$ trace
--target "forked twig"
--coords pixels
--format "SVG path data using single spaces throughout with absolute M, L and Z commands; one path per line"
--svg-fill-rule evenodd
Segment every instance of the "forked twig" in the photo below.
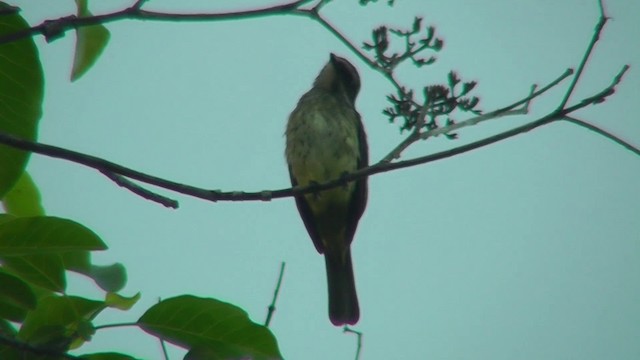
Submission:
M 277 282 L 271 304 L 269 306 L 267 315 L 264 326 L 269 327 L 272 317 L 276 309 L 276 303 L 279 293 L 282 281 L 285 268 L 285 262 L 282 262 L 281 265 Z

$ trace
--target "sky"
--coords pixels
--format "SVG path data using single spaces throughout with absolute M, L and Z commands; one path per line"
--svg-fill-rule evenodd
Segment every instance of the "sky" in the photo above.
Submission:
M 640 359 L 640 158 L 611 141 L 570 123 L 558 122 L 475 151 L 437 162 L 370 177 L 369 203 L 351 247 L 362 317 L 354 328 L 364 334 L 361 359 Z M 36 37 L 46 77 L 45 105 L 39 132 L 41 142 L 91 154 L 157 176 L 210 189 L 254 191 L 288 188 L 283 133 L 288 115 L 333 52 L 350 60 L 359 70 L 363 86 L 356 104 L 366 127 L 372 162 L 382 158 L 406 136 L 382 114 L 392 84 L 368 67 L 330 33 L 306 17 L 274 16 L 250 20 L 194 23 L 120 21 L 107 24 L 112 39 L 97 64 L 78 82 L 69 83 L 74 37 L 71 32 L 50 44 Z M 72 219 L 96 231 L 111 249 L 93 256 L 96 264 L 124 263 L 130 276 L 123 295 L 143 294 L 139 304 L 130 312 L 111 311 L 97 317 L 96 324 L 132 322 L 159 299 L 185 294 L 216 298 L 243 307 L 255 322 L 264 322 L 282 260 L 287 265 L 271 328 L 286 359 L 354 359 L 356 338 L 331 325 L 328 318 L 324 260 L 314 249 L 291 198 L 262 202 L 209 202 L 157 190 L 180 201 L 180 209 L 171 210 L 133 195 L 93 170 L 70 162 L 34 155 L 27 169 L 40 187 L 47 214 Z M 596 0 L 450 1 L 398 0 L 392 9 L 383 0 L 363 8 L 355 1 L 333 1 L 322 9 L 325 18 L 356 44 L 370 40 L 371 29 L 381 25 L 409 28 L 418 15 L 446 42 L 435 65 L 417 70 L 408 64 L 397 70 L 399 81 L 415 88 L 444 81 L 452 68 L 466 80 L 476 80 L 481 110 L 490 111 L 524 98 L 532 84 L 544 85 L 580 62 L 599 16 Z M 611 0 L 605 2 L 610 18 L 570 104 L 603 90 L 626 63 L 632 66 L 616 93 L 602 104 L 573 114 L 640 147 L 640 92 L 639 1 Z M 460 131 L 458 141 L 437 137 L 414 145 L 402 155 L 403 160 L 456 147 L 532 121 L 554 110 L 569 85 L 567 81 L 533 102 L 530 115 L 497 119 Z M 157 341 L 136 328 L 110 328 L 98 332 L 83 351 L 119 351 L 150 359 L 162 358 Z M 151 1 L 144 8 L 187 13 L 243 9 L 272 4 L 264 1 Z M 23 16 L 32 24 L 74 13 L 74 1 L 41 2 L 8 1 L 23 8 Z M 102 293 L 86 278 L 70 274 L 69 292 L 100 299 Z M 132 2 L 114 1 L 89 4 L 95 14 L 123 9 Z M 184 353 L 172 348 L 174 360 Z

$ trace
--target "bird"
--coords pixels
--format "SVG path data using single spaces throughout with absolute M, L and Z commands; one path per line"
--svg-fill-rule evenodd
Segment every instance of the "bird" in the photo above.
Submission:
M 367 137 L 360 116 L 355 107 L 355 101 L 360 89 L 360 77 L 355 67 L 346 59 L 331 53 L 328 61 L 314 81 L 311 89 L 302 96 L 289 117 L 285 131 L 286 143 L 285 154 L 292 186 L 306 186 L 342 178 L 347 174 L 368 166 L 368 150 Z M 358 223 L 366 207 L 368 195 L 367 177 L 326 190 L 295 195 L 295 203 L 308 233 L 317 251 L 324 255 L 327 275 L 329 319 L 334 326 L 355 325 L 360 317 L 351 254 L 351 246 Z

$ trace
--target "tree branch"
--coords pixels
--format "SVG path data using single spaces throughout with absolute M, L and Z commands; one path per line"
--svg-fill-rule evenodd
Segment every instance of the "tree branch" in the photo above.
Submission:
M 79 17 L 71 15 L 52 20 L 47 20 L 36 26 L 9 34 L 0 37 L 0 44 L 6 43 L 37 35 L 43 35 L 48 42 L 64 35 L 66 31 L 80 27 L 102 24 L 125 19 L 135 20 L 173 21 L 171 22 L 188 21 L 194 22 L 203 21 L 215 21 L 235 19 L 252 18 L 276 15 L 297 14 L 295 10 L 312 0 L 298 0 L 278 5 L 257 9 L 215 13 L 202 13 L 190 14 L 168 13 L 143 10 L 142 7 L 147 0 L 138 0 L 131 6 L 125 9 L 111 13 L 84 17 Z
M 572 123 L 590 130 L 609 139 L 614 141 L 628 150 L 640 156 L 640 148 L 636 147 L 629 143 L 616 136 L 605 130 L 598 127 L 587 122 L 574 117 L 566 116 L 561 120 L 565 120 Z
M 285 267 L 285 262 L 282 262 L 281 265 L 279 274 L 272 301 L 268 308 L 268 313 L 265 322 L 264 326 L 269 327 L 274 311 L 275 313 L 276 306 L 275 308 L 276 303 L 279 293 L 284 273 Z
M 343 333 L 351 333 L 356 335 L 357 339 L 357 345 L 355 357 L 355 360 L 359 360 L 361 352 L 362 346 L 363 333 L 352 329 L 347 326 L 346 325 L 343 329 Z
M 586 51 L 577 70 L 576 74 L 567 91 L 563 99 L 559 105 L 557 109 L 564 109 L 570 98 L 576 86 L 579 79 L 580 79 L 587 62 L 592 53 L 595 46 L 600 37 L 600 35 L 608 19 L 604 11 L 603 0 L 599 0 L 600 17 L 598 22 L 594 30 L 594 33 Z
M 531 100 L 536 98 L 557 85 L 573 73 L 573 69 L 567 69 L 564 73 L 546 86 L 535 92 L 537 86 L 533 85 L 529 96 L 510 105 L 476 117 L 440 128 L 438 128 L 422 133 L 416 130 L 408 137 L 382 159 L 381 162 L 385 163 L 390 162 L 400 157 L 401 152 L 407 148 L 413 143 L 419 140 L 425 140 L 429 138 L 448 133 L 464 127 L 475 125 L 481 122 L 501 117 L 508 116 L 527 114 Z M 514 109 L 519 106 L 523 106 L 519 109 Z
M 177 201 L 153 192 L 138 185 L 121 175 L 105 170 L 101 170 L 101 173 L 107 177 L 118 185 L 125 188 L 138 195 L 148 200 L 156 202 L 166 207 L 177 209 L 179 205 Z
M 75 162 L 102 171 L 107 171 L 149 184 L 187 195 L 211 201 L 268 201 L 272 199 L 289 197 L 299 194 L 316 192 L 340 186 L 363 177 L 385 172 L 432 162 L 457 155 L 495 143 L 529 131 L 557 120 L 563 119 L 571 113 L 588 106 L 604 102 L 608 96 L 614 93 L 615 87 L 621 80 L 630 66 L 624 66 L 609 86 L 595 95 L 587 98 L 575 105 L 563 110 L 557 110 L 535 121 L 478 141 L 437 153 L 408 160 L 390 163 L 381 162 L 346 175 L 340 178 L 320 184 L 313 184 L 308 186 L 282 189 L 270 191 L 252 192 L 209 190 L 179 183 L 143 173 L 97 157 L 53 146 L 30 141 L 8 134 L 0 132 L 0 143 L 31 152 Z

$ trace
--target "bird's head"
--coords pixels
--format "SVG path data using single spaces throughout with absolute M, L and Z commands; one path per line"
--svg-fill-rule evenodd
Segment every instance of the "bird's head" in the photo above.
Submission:
M 317 77 L 314 83 L 314 87 L 327 90 L 339 96 L 343 96 L 353 105 L 360 89 L 360 78 L 358 73 L 354 66 L 345 59 L 332 53 L 328 62 Z

